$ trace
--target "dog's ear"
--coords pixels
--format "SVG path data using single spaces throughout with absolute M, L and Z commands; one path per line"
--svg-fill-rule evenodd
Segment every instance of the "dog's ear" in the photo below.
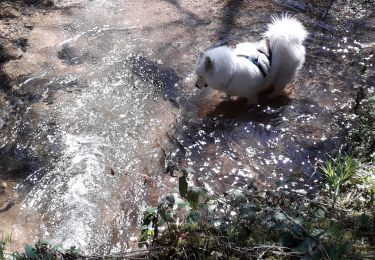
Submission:
M 214 65 L 210 57 L 207 56 L 205 59 L 204 64 L 206 72 L 207 71 L 211 71 L 213 69 L 213 65 Z

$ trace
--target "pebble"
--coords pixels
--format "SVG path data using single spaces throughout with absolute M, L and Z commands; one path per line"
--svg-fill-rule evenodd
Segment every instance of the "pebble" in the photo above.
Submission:
M 5 190 L 6 190 L 8 186 L 7 183 L 3 182 L 1 182 L 0 189 L 0 193 L 5 192 Z
M 31 24 L 27 23 L 26 24 L 25 22 L 24 27 L 30 30 L 34 29 L 33 28 L 33 26 Z

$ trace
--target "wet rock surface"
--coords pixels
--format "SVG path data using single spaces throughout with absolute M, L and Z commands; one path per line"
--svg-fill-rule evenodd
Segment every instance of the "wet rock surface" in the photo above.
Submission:
M 212 192 L 227 193 L 255 186 L 259 189 L 282 189 L 313 194 L 319 179 L 315 166 L 325 155 L 343 146 L 350 150 L 350 133 L 355 115 L 355 105 L 360 87 L 372 86 L 373 53 L 370 49 L 375 40 L 374 27 L 374 14 L 369 1 L 239 1 L 189 1 L 103 1 L 57 0 L 51 8 L 49 1 L 31 1 L 28 9 L 20 8 L 21 3 L 2 2 L 0 29 L 1 33 L 0 52 L 1 67 L 0 120 L 0 231 L 12 232 L 16 247 L 41 237 L 66 247 L 75 245 L 88 253 L 124 252 L 135 246 L 142 210 L 148 205 L 156 205 L 158 197 L 175 187 L 175 179 L 165 172 L 167 167 L 191 166 L 197 172 L 192 181 Z M 306 63 L 297 80 L 288 87 L 283 96 L 275 100 L 263 100 L 259 106 L 246 106 L 243 99 L 223 101 L 219 92 L 195 89 L 193 70 L 196 58 L 200 51 L 222 41 L 232 46 L 238 42 L 258 40 L 272 14 L 293 13 L 306 25 L 310 35 L 306 43 L 307 53 Z

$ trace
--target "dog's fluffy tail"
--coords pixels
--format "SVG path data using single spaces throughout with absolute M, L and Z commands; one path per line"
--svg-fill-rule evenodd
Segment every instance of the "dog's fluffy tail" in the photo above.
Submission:
M 302 23 L 295 18 L 288 15 L 284 15 L 280 17 L 276 16 L 272 17 L 272 22 L 268 25 L 268 29 L 264 35 L 266 37 L 273 43 L 277 45 L 283 42 L 289 44 L 294 44 L 298 45 L 302 44 L 308 35 L 308 34 Z

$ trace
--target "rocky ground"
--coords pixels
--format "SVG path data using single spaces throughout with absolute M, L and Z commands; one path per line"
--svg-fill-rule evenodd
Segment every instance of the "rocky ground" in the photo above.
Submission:
M 27 76 L 25 72 L 21 73 L 16 72 L 12 74 L 4 70 L 7 63 L 13 60 L 20 60 L 28 50 L 29 45 L 28 40 L 30 32 L 33 28 L 30 18 L 36 13 L 45 13 L 53 8 L 53 1 L 32 0 L 0 1 L 0 129 L 2 133 L 11 132 L 15 125 L 16 118 L 20 116 L 20 112 L 28 107 L 31 99 L 31 93 L 24 93 L 18 88 L 18 84 Z M 29 164 L 17 158 L 17 148 L 2 145 L 0 149 L 0 212 L 8 210 L 14 203 L 17 198 L 14 189 L 18 182 L 23 180 Z

